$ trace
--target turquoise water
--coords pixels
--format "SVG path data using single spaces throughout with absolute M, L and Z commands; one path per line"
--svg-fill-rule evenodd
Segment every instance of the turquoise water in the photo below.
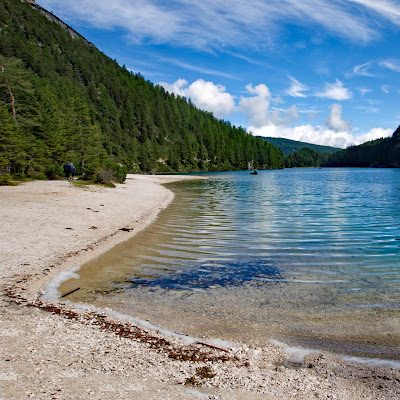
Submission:
M 259 345 L 272 338 L 296 345 L 321 348 L 351 354 L 400 359 L 400 169 L 290 169 L 286 170 L 261 171 L 257 176 L 245 172 L 212 173 L 207 180 L 171 184 L 170 188 L 177 194 L 176 199 L 149 229 L 109 254 L 82 268 L 82 277 L 93 281 L 86 294 L 83 290 L 76 299 L 114 308 L 150 321 L 172 330 L 198 336 L 210 336 L 249 342 Z M 94 270 L 102 278 L 93 283 Z

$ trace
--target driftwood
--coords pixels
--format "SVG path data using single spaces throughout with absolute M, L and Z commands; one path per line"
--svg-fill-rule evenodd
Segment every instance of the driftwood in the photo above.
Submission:
M 224 349 L 207 343 L 205 342 L 196 341 L 196 343 L 201 345 L 206 346 L 213 349 L 221 351 L 228 353 L 229 353 L 229 350 Z
M 81 287 L 79 287 L 75 289 L 67 293 L 66 293 L 59 298 L 63 298 L 81 289 L 79 288 Z

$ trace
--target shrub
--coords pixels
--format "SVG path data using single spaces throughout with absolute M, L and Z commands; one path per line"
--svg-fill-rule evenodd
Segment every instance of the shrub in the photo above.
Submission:
M 64 177 L 64 173 L 63 169 L 61 165 L 51 165 L 46 168 L 45 174 L 47 178 L 47 179 L 52 180 L 60 179 L 60 178 Z
M 15 184 L 12 180 L 11 176 L 8 174 L 1 174 L 0 177 L 0 186 L 10 186 L 15 185 Z
M 123 183 L 126 178 L 127 171 L 126 167 L 120 164 L 107 163 L 107 164 L 101 167 L 96 176 L 96 182 L 112 187 L 116 185 L 112 184 L 115 182 L 119 183 Z

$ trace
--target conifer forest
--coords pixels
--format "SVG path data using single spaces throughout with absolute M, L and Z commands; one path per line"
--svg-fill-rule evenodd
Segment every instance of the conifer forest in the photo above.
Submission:
M 62 164 L 69 160 L 76 165 L 78 174 L 90 178 L 105 168 L 117 172 L 176 172 L 284 168 L 284 159 L 281 151 L 269 143 L 248 133 L 245 129 L 215 118 L 211 113 L 199 110 L 188 99 L 166 92 L 162 87 L 145 80 L 140 74 L 135 74 L 100 52 L 97 48 L 56 18 L 49 18 L 39 8 L 17 0 L 2 0 L 0 4 L 0 174 L 46 178 L 62 176 Z

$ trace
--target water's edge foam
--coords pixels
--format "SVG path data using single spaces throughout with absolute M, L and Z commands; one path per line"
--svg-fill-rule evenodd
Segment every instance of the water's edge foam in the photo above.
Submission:
M 61 272 L 45 285 L 40 298 L 47 302 L 62 304 L 67 304 L 79 310 L 88 311 L 105 314 L 114 319 L 122 320 L 130 323 L 140 328 L 154 331 L 165 336 L 181 340 L 183 344 L 188 345 L 198 343 L 204 343 L 204 339 L 197 338 L 165 329 L 148 321 L 137 318 L 130 315 L 121 313 L 108 308 L 100 308 L 86 304 L 80 303 L 74 303 L 70 301 L 60 301 L 61 294 L 58 290 L 62 283 L 70 279 L 79 279 L 79 275 L 76 272 L 80 270 L 81 266 L 79 265 L 67 270 Z M 284 362 L 299 364 L 300 367 L 304 367 L 304 362 L 307 355 L 314 354 L 322 354 L 321 350 L 290 346 L 280 341 L 271 338 L 269 342 L 282 350 L 288 357 Z M 371 366 L 386 366 L 400 370 L 400 362 L 385 359 L 349 356 L 342 354 L 334 354 L 343 361 L 349 364 L 365 364 Z M 209 338 L 206 343 L 227 351 L 232 350 L 236 351 L 245 347 L 241 344 L 215 338 Z M 290 368 L 289 364 L 283 364 Z
M 82 266 L 76 266 L 66 271 L 62 271 L 44 286 L 40 299 L 48 302 L 60 304 L 67 304 L 79 310 L 90 311 L 98 313 L 104 313 L 115 319 L 126 321 L 140 328 L 154 331 L 166 336 L 179 339 L 186 345 L 202 342 L 204 342 L 204 340 L 168 330 L 144 320 L 134 317 L 130 315 L 121 313 L 108 308 L 100 308 L 86 304 L 80 303 L 74 303 L 70 301 L 60 301 L 61 294 L 58 290 L 62 283 L 70 279 L 79 279 L 79 275 L 76 273 Z M 227 350 L 237 349 L 238 345 L 228 341 L 212 338 L 207 339 L 207 344 Z

